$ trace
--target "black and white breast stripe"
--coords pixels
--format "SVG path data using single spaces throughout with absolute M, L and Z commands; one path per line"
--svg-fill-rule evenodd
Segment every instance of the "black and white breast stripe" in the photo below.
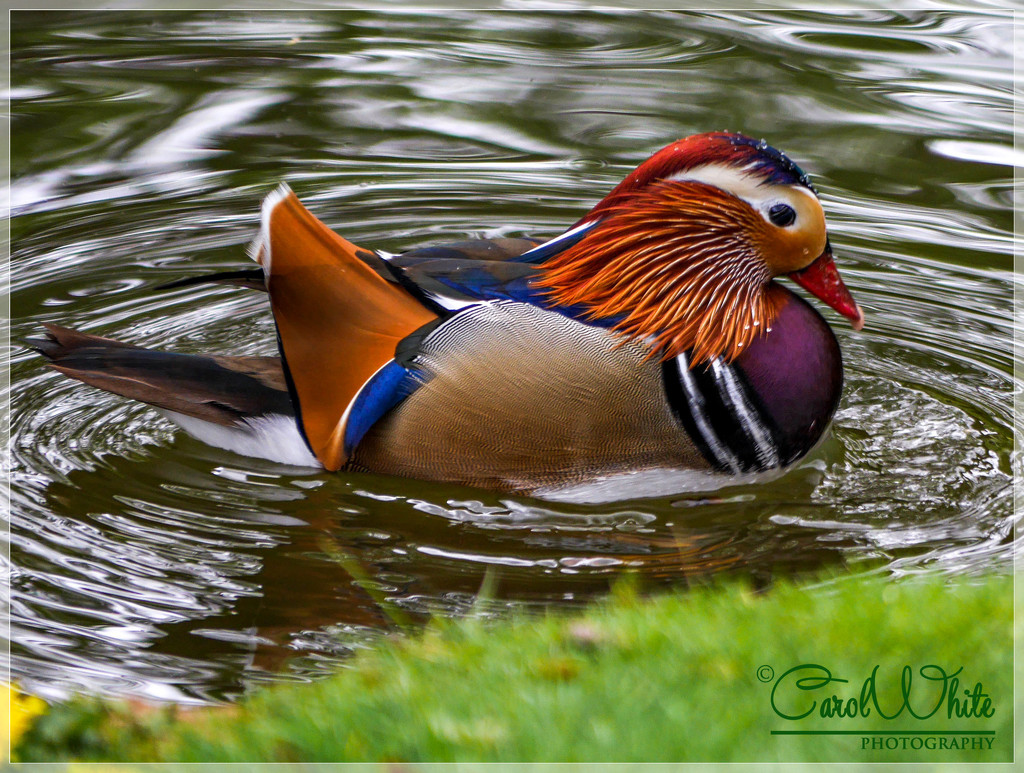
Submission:
M 709 365 L 699 365 L 691 370 L 687 353 L 663 363 L 662 368 L 667 397 L 675 415 L 710 464 L 720 471 L 734 473 L 764 471 L 782 466 L 786 455 L 781 445 L 780 434 L 771 419 L 760 406 L 750 386 L 740 370 L 716 357 Z

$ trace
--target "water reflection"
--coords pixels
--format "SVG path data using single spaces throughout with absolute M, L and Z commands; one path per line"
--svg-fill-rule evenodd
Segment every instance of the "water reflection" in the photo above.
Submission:
M 46 485 L 44 509 L 52 513 L 85 508 L 90 515 L 35 524 L 35 534 L 18 533 L 19 573 L 51 581 L 19 599 L 24 629 L 15 638 L 25 675 L 52 678 L 50 660 L 62 651 L 61 687 L 105 684 L 106 689 L 150 689 L 152 681 L 196 699 L 229 696 L 265 671 L 308 676 L 382 632 L 419 624 L 433 615 L 466 614 L 486 581 L 491 589 L 486 610 L 580 602 L 604 593 L 627 571 L 648 588 L 684 584 L 729 569 L 763 585 L 776 575 L 842 563 L 843 549 L 854 546 L 839 524 L 821 539 L 821 527 L 779 527 L 776 512 L 809 513 L 814 507 L 792 501 L 758 501 L 743 491 L 638 504 L 643 508 L 558 506 L 524 499 L 500 499 L 470 488 L 453 500 L 451 487 L 428 487 L 409 498 L 409 482 L 366 475 L 337 480 L 281 477 L 227 469 L 214 478 L 198 465 L 164 462 L 158 487 L 191 502 L 188 508 L 159 507 L 139 497 L 145 487 L 131 482 L 153 477 L 147 463 L 109 456 L 100 470 L 71 470 L 64 480 Z M 143 647 L 146 679 L 124 673 L 124 647 Z M 213 688 L 206 667 L 195 673 L 195 664 L 219 664 Z
M 530 498 L 368 475 L 314 475 L 210 449 L 181 435 L 151 411 L 63 379 L 22 349 L 12 359 L 12 614 L 15 672 L 41 695 L 84 690 L 191 700 L 231 696 L 264 679 L 311 678 L 377 636 L 441 615 L 582 603 L 629 572 L 649 589 L 742 575 L 759 586 L 781 575 L 855 565 L 889 572 L 1009 570 L 1013 553 L 1012 428 L 1011 274 L 1012 63 L 1008 17 L 995 13 L 738 14 L 446 12 L 444 19 L 394 11 L 296 14 L 131 13 L 16 17 L 12 43 L 12 234 L 14 337 L 23 339 L 49 321 L 158 348 L 253 355 L 275 353 L 274 325 L 260 296 L 219 288 L 158 293 L 155 286 L 188 273 L 244 266 L 261 196 L 285 178 L 323 219 L 353 240 L 395 251 L 447 238 L 555 233 L 572 222 L 649 152 L 686 133 L 725 128 L 771 138 L 810 171 L 822 192 L 838 260 L 869 321 L 860 335 L 837 323 L 846 369 L 846 391 L 832 434 L 815 453 L 782 478 L 681 495 L 649 486 L 597 503 Z

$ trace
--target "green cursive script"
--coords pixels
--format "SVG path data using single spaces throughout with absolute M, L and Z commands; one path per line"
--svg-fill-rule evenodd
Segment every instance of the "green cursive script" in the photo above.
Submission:
M 864 681 L 859 694 L 846 696 L 820 691 L 832 684 L 848 684 L 849 680 L 837 677 L 825 666 L 814 664 L 802 664 L 789 669 L 776 679 L 771 692 L 771 705 L 774 712 L 783 719 L 792 720 L 804 719 L 817 711 L 818 716 L 825 718 L 854 718 L 871 716 L 873 712 L 883 719 L 890 720 L 901 716 L 904 712 L 916 719 L 928 719 L 945 707 L 947 718 L 991 717 L 995 711 L 991 698 L 984 692 L 981 682 L 976 683 L 973 690 L 960 689 L 960 676 L 963 666 L 949 674 L 940 666 L 929 664 L 918 668 L 919 677 L 931 683 L 941 685 L 940 695 L 929 711 L 927 706 L 916 710 L 911 701 L 914 672 L 909 665 L 903 666 L 900 678 L 900 693 L 902 700 L 894 710 L 890 706 L 888 714 L 880 705 L 876 685 L 880 666 L 876 665 Z M 787 713 L 778 708 L 784 697 L 807 709 L 802 711 L 789 708 Z M 800 693 L 815 693 L 817 697 L 809 696 L 809 704 L 799 698 Z

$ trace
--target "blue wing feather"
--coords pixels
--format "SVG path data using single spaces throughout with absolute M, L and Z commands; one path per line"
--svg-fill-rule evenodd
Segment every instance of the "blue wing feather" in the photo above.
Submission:
M 595 219 L 574 227 L 556 237 L 533 248 L 518 256 L 515 260 L 536 265 L 561 252 L 580 241 L 600 221 Z
M 548 308 L 545 296 L 536 290 L 531 280 L 536 279 L 539 264 L 575 244 L 597 224 L 596 220 L 573 228 L 539 245 L 534 240 L 508 239 L 466 241 L 415 250 L 392 258 L 389 262 L 400 269 L 407 278 L 426 293 L 433 300 L 450 300 L 467 303 L 489 300 L 515 300 Z
M 392 360 L 374 374 L 358 392 L 349 410 L 349 416 L 345 426 L 344 447 L 346 455 L 350 455 L 368 430 L 386 413 L 415 391 L 422 382 L 415 372 Z
M 470 303 L 485 300 L 510 299 L 533 303 L 540 302 L 540 297 L 529 281 L 537 276 L 537 269 L 534 265 L 508 261 L 499 261 L 453 258 L 426 258 L 404 259 L 401 255 L 391 262 L 402 269 L 405 276 L 431 297 Z

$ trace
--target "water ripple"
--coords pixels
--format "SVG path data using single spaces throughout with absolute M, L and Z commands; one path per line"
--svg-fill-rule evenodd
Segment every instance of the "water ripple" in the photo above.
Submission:
M 839 564 L 864 564 L 893 573 L 1008 571 L 1022 544 L 1013 540 L 1013 396 L 1024 388 L 1013 375 L 1012 184 L 1012 51 L 1009 19 L 1004 13 L 451 11 L 439 17 L 393 9 L 382 12 L 94 14 L 87 19 L 48 15 L 12 30 L 12 327 L 15 340 L 37 335 L 44 321 L 180 352 L 274 354 L 276 332 L 263 295 L 217 287 L 159 292 L 154 287 L 180 275 L 245 266 L 262 196 L 286 179 L 321 218 L 356 242 L 395 251 L 450 238 L 555 234 L 574 221 L 636 164 L 667 141 L 692 132 L 727 128 L 767 137 L 811 171 L 822 192 L 838 263 L 868 318 L 861 334 L 826 310 L 843 347 L 847 389 L 832 432 L 816 451 L 785 474 L 751 482 L 733 479 L 679 494 L 676 480 L 606 481 L 598 497 L 532 498 L 368 475 L 316 475 L 211 449 L 182 435 L 152 411 L 62 378 L 21 347 L 12 354 L 10 605 L 14 671 L 32 691 L 55 698 L 73 691 L 134 694 L 186 702 L 224 699 L 270 679 L 313 679 L 383 632 L 430 617 L 579 603 L 602 593 L 626 570 L 651 587 L 676 586 L 723 571 L 758 581 Z

